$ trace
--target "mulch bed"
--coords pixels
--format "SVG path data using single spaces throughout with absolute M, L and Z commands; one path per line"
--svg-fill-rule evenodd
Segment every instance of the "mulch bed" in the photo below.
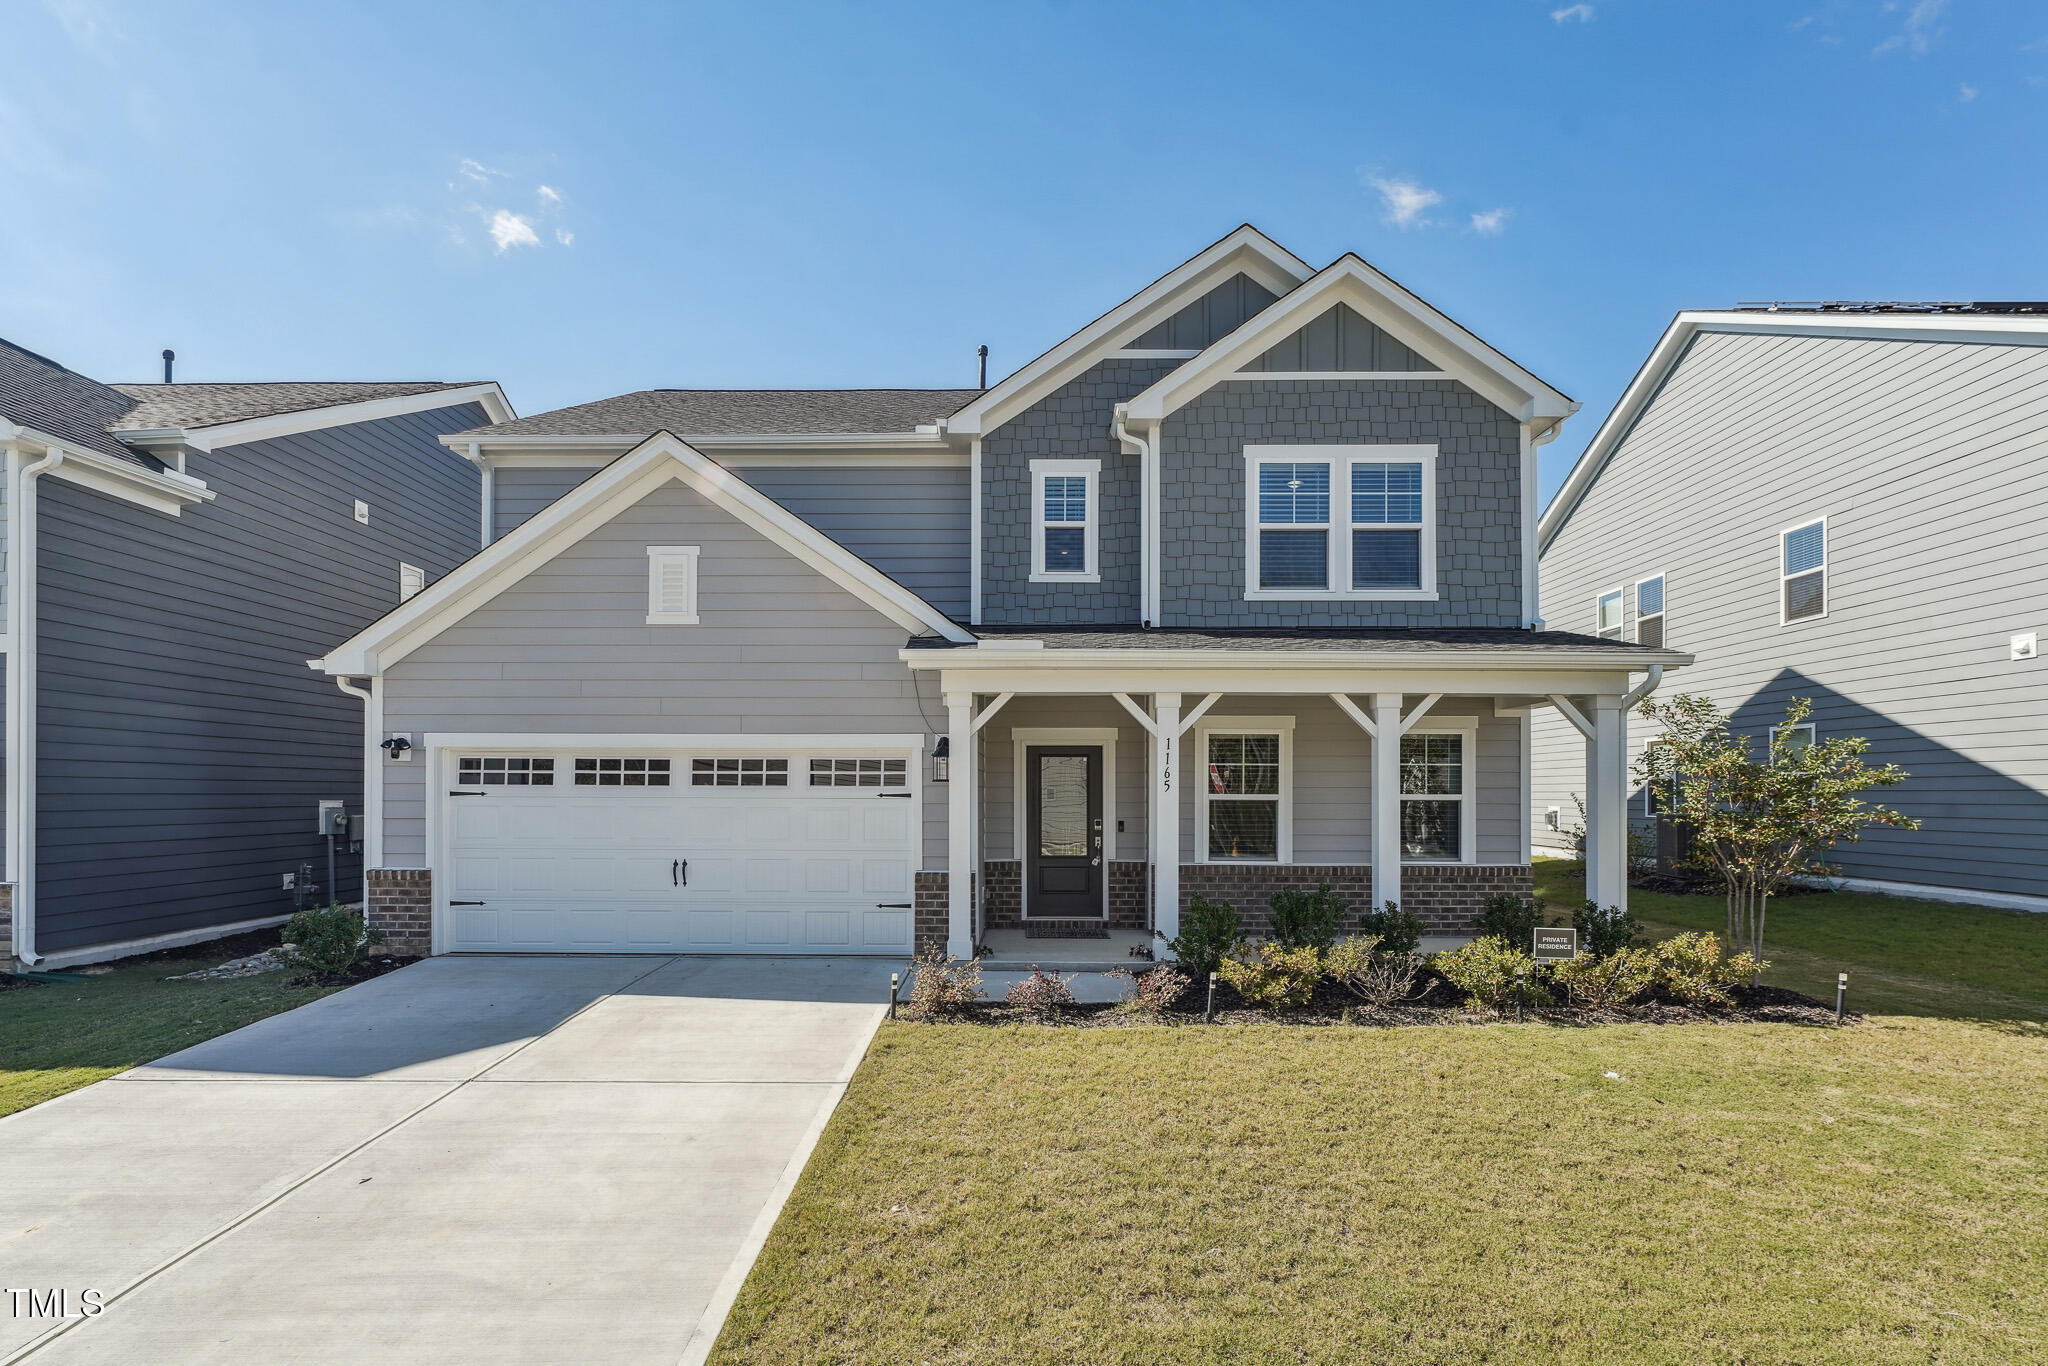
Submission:
M 324 986 L 352 986 L 390 973 L 420 960 L 415 957 L 400 957 L 389 955 L 375 955 L 358 962 L 345 973 L 337 977 L 316 977 L 304 975 L 289 979 L 286 984 L 291 987 Z
M 244 932 L 194 944 L 158 950 L 110 961 L 96 967 L 111 968 L 153 963 L 185 963 L 197 958 L 218 958 L 225 960 L 253 955 L 276 947 L 282 942 L 280 926 Z M 354 985 L 396 970 L 418 960 L 414 958 L 388 955 L 376 955 L 361 961 L 340 977 L 324 979 L 303 975 L 287 979 L 285 984 L 292 987 L 320 985 Z M 0 991 L 41 985 L 8 973 L 0 973 Z

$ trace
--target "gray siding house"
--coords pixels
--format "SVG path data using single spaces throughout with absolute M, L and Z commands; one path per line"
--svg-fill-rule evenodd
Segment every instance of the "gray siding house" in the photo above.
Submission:
M 334 798 L 361 812 L 361 702 L 306 669 L 305 660 L 477 552 L 479 472 L 436 438 L 511 414 L 495 384 L 394 383 L 104 384 L 0 342 L 0 448 L 4 453 L 5 789 L 4 955 L 48 966 L 94 961 L 279 922 L 293 905 L 282 879 L 310 862 L 326 883 L 325 843 L 316 830 L 317 802 Z M 360 897 L 360 862 L 341 842 L 336 895 Z
M 1017 954 L 1027 936 L 1171 937 L 1192 894 L 1231 899 L 1257 924 L 1273 889 L 1328 880 L 1358 905 L 1397 899 L 1443 930 L 1469 925 L 1487 893 L 1530 886 L 1529 716 L 1556 697 L 1587 722 L 1608 781 L 1593 796 L 1615 852 L 1593 872 L 1601 896 L 1620 901 L 1626 779 L 1620 745 L 1632 675 L 1689 662 L 1669 649 L 1535 628 L 1535 452 L 1577 405 L 1351 254 L 1317 270 L 1249 226 L 1230 233 L 988 390 L 648 391 L 441 437 L 484 472 L 489 548 L 315 663 L 368 695 L 369 904 L 388 936 L 420 952 L 614 951 L 903 953 L 924 942 Z
M 2048 683 L 2037 640 L 2048 619 L 2048 580 L 2037 522 L 2048 495 L 2048 318 L 2008 306 L 1832 306 L 1684 313 L 1666 333 L 1541 520 L 1543 617 L 1554 627 L 1696 652 L 1683 689 L 1711 697 L 1761 740 L 1792 698 L 1812 699 L 1814 734 L 1868 736 L 1873 762 L 1897 762 L 1912 776 L 1886 800 L 1923 823 L 1919 831 L 1875 830 L 1830 858 L 1851 887 L 2048 911 Z M 1538 714 L 1533 818 L 1539 844 L 1561 844 L 1586 778 L 1583 745 L 1555 714 Z M 1629 741 L 1637 752 L 1655 729 L 1636 719 Z M 1637 792 L 1631 811 L 1645 824 L 1649 794 Z

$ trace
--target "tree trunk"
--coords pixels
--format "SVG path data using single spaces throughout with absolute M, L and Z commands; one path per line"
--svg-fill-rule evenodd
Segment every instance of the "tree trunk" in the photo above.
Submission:
M 1762 950 L 1764 931 L 1770 893 L 1765 892 L 1761 899 L 1756 919 L 1756 930 L 1751 949 L 1752 958 L 1760 965 L 1762 961 Z M 1754 990 L 1759 984 L 1760 968 L 1753 968 L 1750 985 Z

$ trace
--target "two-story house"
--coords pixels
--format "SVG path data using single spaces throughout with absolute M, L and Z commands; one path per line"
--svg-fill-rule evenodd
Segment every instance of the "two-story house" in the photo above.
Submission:
M 0 889 L 0 956 L 48 967 L 107 959 L 279 923 L 295 904 L 285 884 L 309 864 L 318 883 L 329 883 L 320 802 L 361 812 L 360 704 L 305 668 L 306 657 L 384 612 L 479 548 L 478 471 L 437 437 L 513 414 L 495 383 L 381 382 L 107 384 L 0 341 L 0 622 L 4 622 L 5 889 Z M 335 883 L 318 894 L 355 900 L 360 873 L 346 828 L 336 838 Z
M 905 952 L 930 939 L 961 955 L 1034 936 L 1170 937 L 1191 894 L 1233 901 L 1256 926 L 1275 887 L 1330 882 L 1358 906 L 1397 900 L 1441 931 L 1466 927 L 1488 893 L 1529 887 L 1529 711 L 1555 704 L 1585 727 L 1610 856 L 1594 860 L 1593 894 L 1620 902 L 1626 784 L 1620 721 L 1636 674 L 1689 662 L 1652 646 L 1535 629 L 1536 450 L 1576 408 L 1569 399 L 1352 254 L 1318 271 L 1249 226 L 1202 251 L 986 391 L 650 391 L 456 433 L 443 439 L 485 470 L 494 544 L 317 663 L 368 693 L 370 908 L 388 934 L 419 951 Z
M 1540 521 L 1543 613 L 1552 624 L 1614 639 L 1683 647 L 1701 656 L 1684 689 L 1714 698 L 1759 746 L 1794 697 L 1813 702 L 1804 738 L 1867 737 L 1871 763 L 1898 763 L 1911 776 L 1883 799 L 1921 822 L 1919 830 L 1876 829 L 1828 857 L 1851 888 L 2047 911 L 2048 679 L 2038 645 L 2048 610 L 2037 523 L 2048 498 L 2048 304 L 1833 304 L 1687 312 L 1674 319 Z M 1586 773 L 1574 733 L 1545 715 L 1537 723 L 1536 826 L 1539 844 L 1564 841 Z M 1635 794 L 1634 821 L 1648 824 L 1653 793 Z M 1657 729 L 1637 719 L 1631 739 L 1638 752 Z

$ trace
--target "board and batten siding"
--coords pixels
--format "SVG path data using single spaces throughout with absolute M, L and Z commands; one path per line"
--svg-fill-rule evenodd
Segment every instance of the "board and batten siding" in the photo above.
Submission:
M 946 717 L 935 681 L 920 682 L 897 657 L 909 633 L 680 482 L 657 489 L 390 667 L 383 677 L 385 729 L 423 740 L 432 734 L 493 732 L 698 735 L 924 734 L 928 754 Z M 428 867 L 425 843 L 426 763 L 383 763 L 386 866 Z M 648 545 L 699 546 L 698 625 L 648 625 Z M 945 867 L 945 788 L 919 779 L 924 791 L 924 867 Z
M 965 621 L 970 608 L 970 475 L 965 466 L 735 466 L 731 470 L 757 489 L 956 620 Z M 535 468 L 504 468 L 494 473 L 493 520 L 496 536 L 504 536 L 579 484 L 590 471 Z
M 336 797 L 360 812 L 364 705 L 305 664 L 397 605 L 401 560 L 438 577 L 475 551 L 479 475 L 435 439 L 488 419 L 471 404 L 193 453 L 186 467 L 217 494 L 174 518 L 53 478 L 39 479 L 37 947 L 49 952 L 279 915 L 292 909 L 280 876 L 311 862 L 325 882 L 325 842 L 315 834 L 317 801 Z M 344 899 L 359 895 L 358 860 L 344 852 L 338 862 Z M 371 507 L 367 526 L 353 518 L 356 499 Z
M 1542 614 L 1552 628 L 1592 632 L 1597 594 L 1624 586 L 1632 636 L 1636 579 L 1666 574 L 1666 643 L 1698 657 L 1663 688 L 1710 696 L 1759 737 L 1793 697 L 1811 698 L 1819 736 L 1866 735 L 1872 763 L 1899 763 L 1912 778 L 1874 797 L 1924 822 L 1919 832 L 1876 830 L 1829 856 L 1845 876 L 1994 892 L 2048 896 L 2048 661 L 2010 659 L 2012 634 L 2048 631 L 2048 547 L 2038 529 L 2048 496 L 2048 348 L 1984 343 L 1706 332 L 1699 334 L 1541 560 Z M 1828 616 L 1779 625 L 1779 532 L 1823 514 L 1828 518 Z M 1533 818 L 1540 841 L 1545 806 L 1558 805 L 1571 823 L 1571 792 L 1583 792 L 1584 745 L 1561 719 L 1538 711 Z M 1635 753 L 1653 729 L 1639 718 L 1630 725 Z

